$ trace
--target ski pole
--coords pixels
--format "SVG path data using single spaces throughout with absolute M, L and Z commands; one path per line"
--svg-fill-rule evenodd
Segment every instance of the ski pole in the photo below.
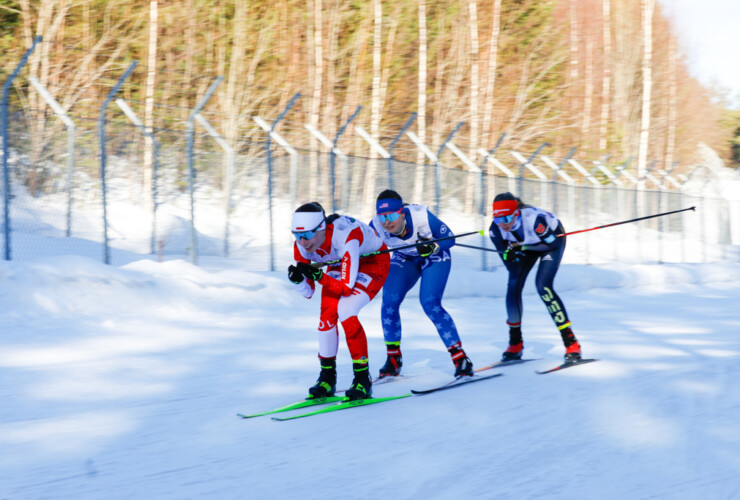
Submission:
M 458 243 L 457 242 L 455 246 L 456 246 L 474 249 L 486 251 L 496 253 L 503 253 L 503 251 L 488 248 L 484 247 L 469 245 Z
M 629 220 L 622 221 L 608 224 L 591 228 L 574 231 L 557 235 L 557 237 L 564 237 L 570 235 L 601 229 L 618 225 L 635 222 L 648 219 L 659 217 L 682 212 L 692 210 L 690 211 L 695 211 L 695 206 L 691 206 L 691 207 L 683 209 L 662 213 L 646 216 Z
M 566 236 L 614 226 L 648 219 L 668 215 L 691 210 L 691 211 L 695 211 L 695 206 L 691 206 L 691 207 L 674 211 L 657 214 L 609 224 L 587 229 L 580 230 L 557 235 L 557 237 L 562 237 Z M 456 243 L 456 246 L 480 250 L 498 253 L 504 253 L 501 251 L 482 247 Z
M 479 230 L 441 238 L 434 240 L 423 241 L 415 243 L 373 252 L 361 255 L 360 258 L 365 258 L 408 248 L 415 247 L 421 244 L 425 244 L 434 243 L 475 234 L 483 236 L 485 235 L 485 230 Z M 336 260 L 324 263 L 313 263 L 314 266 L 321 267 L 340 263 L 342 260 Z

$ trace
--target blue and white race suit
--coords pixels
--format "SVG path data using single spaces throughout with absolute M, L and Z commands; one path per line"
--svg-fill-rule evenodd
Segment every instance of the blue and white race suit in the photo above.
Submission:
M 420 292 L 420 300 L 423 310 L 433 323 L 441 339 L 448 348 L 460 340 L 454 321 L 441 304 L 442 298 L 451 268 L 450 248 L 455 244 L 454 238 L 438 242 L 439 250 L 428 257 L 421 257 L 415 246 L 393 252 L 390 271 L 383 289 L 381 318 L 385 342 L 401 342 L 402 330 L 399 309 L 407 293 L 421 277 Z M 405 218 L 405 232 L 401 235 L 394 235 L 385 230 L 378 217 L 374 217 L 370 224 L 384 240 L 387 246 L 391 248 L 407 245 L 426 240 L 454 236 L 449 228 L 423 205 L 410 204 L 403 207 Z

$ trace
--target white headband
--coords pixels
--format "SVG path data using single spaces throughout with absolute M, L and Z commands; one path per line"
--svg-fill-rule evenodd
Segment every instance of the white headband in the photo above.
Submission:
M 292 219 L 292 232 L 297 232 L 326 229 L 324 212 L 294 212 Z

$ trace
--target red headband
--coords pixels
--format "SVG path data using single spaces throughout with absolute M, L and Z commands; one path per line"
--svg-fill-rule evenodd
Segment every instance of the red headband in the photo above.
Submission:
M 502 200 L 498 201 L 493 201 L 493 217 L 501 217 L 513 214 L 518 208 L 518 202 L 515 200 Z

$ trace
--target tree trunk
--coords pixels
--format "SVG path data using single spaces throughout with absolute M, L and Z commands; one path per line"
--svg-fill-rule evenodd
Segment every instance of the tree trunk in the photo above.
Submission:
M 569 39 L 570 59 L 569 63 L 570 107 L 569 113 L 571 118 L 568 123 L 573 124 L 577 122 L 577 96 L 579 85 L 579 68 L 580 64 L 579 57 L 579 34 L 577 0 L 570 0 L 569 8 L 570 22 Z
M 444 107 L 442 94 L 448 58 L 445 56 L 444 47 L 439 47 L 434 65 L 436 68 L 434 80 L 434 84 L 432 110 L 434 128 L 431 140 L 432 144 L 440 144 L 442 133 L 441 129 L 443 121 L 443 109 Z M 441 19 L 438 28 L 440 38 L 445 30 L 446 26 L 443 19 Z
M 378 141 L 380 132 L 381 110 L 382 60 L 382 0 L 373 0 L 372 4 L 373 8 L 374 29 L 373 32 L 373 71 L 372 86 L 371 109 L 371 136 Z M 377 152 L 371 147 L 365 178 L 365 184 L 364 207 L 374 206 L 373 200 L 374 196 L 377 168 Z
M 643 39 L 642 76 L 642 106 L 638 161 L 638 178 L 643 178 L 647 169 L 647 162 L 650 134 L 651 93 L 652 85 L 652 22 L 655 0 L 641 0 L 642 13 Z
M 677 57 L 676 40 L 675 36 L 669 34 L 668 67 L 669 90 L 668 107 L 668 121 L 667 140 L 665 156 L 665 167 L 668 171 L 672 168 L 674 155 L 676 130 L 677 102 L 677 78 L 676 61 Z
M 465 28 L 458 23 L 450 33 L 451 37 L 451 42 L 448 59 L 455 62 L 452 72 L 444 76 L 448 76 L 448 80 L 442 79 L 442 86 L 443 90 L 441 100 L 436 104 L 441 110 L 439 121 L 435 120 L 436 127 L 440 134 L 440 139 L 437 143 L 441 142 L 441 137 L 447 135 L 456 125 L 459 121 L 459 114 L 458 110 L 462 107 L 460 100 L 460 92 L 464 82 L 468 65 L 467 57 L 468 53 L 465 42 L 466 38 Z M 445 67 L 449 66 L 445 63 Z
M 29 57 L 28 62 L 28 75 L 36 77 L 44 87 L 48 87 L 51 61 L 51 50 L 60 27 L 67 14 L 69 7 L 65 2 L 49 1 L 41 3 L 38 8 L 35 24 L 35 32 L 31 37 L 42 36 L 43 40 Z M 41 167 L 45 147 L 49 139 L 49 130 L 47 126 L 47 107 L 43 99 L 37 92 L 33 91 L 27 94 L 27 112 L 32 118 L 30 126 L 30 165 L 27 172 L 26 181 L 29 193 L 35 197 L 43 186 L 44 179 L 46 174 Z M 22 0 L 19 4 L 24 25 L 23 32 L 29 34 L 33 32 L 33 7 L 29 5 L 28 0 Z M 29 37 L 27 47 L 31 46 L 33 40 Z
M 483 107 L 484 111 L 482 129 L 484 136 L 488 138 L 484 143 L 487 149 L 492 147 L 495 139 L 492 130 L 494 97 L 498 60 L 497 60 L 499 40 L 501 11 L 501 0 L 494 0 L 493 5 L 492 26 L 489 44 L 486 84 L 483 100 L 484 100 Z
M 326 104 L 323 108 L 323 116 L 321 122 L 323 131 L 329 138 L 333 138 L 337 131 L 337 121 L 336 100 L 335 93 L 338 80 L 337 73 L 338 47 L 340 42 L 339 37 L 342 18 L 341 1 L 333 4 L 329 17 L 329 27 L 327 35 L 327 56 L 326 71 L 327 75 Z
M 611 17 L 610 6 L 611 0 L 603 0 L 602 6 L 603 12 L 602 16 L 603 38 L 603 64 L 602 87 L 602 96 L 600 126 L 599 137 L 599 148 L 602 153 L 606 152 L 608 145 L 608 125 L 610 113 L 610 109 L 611 95 L 610 96 L 612 58 L 611 57 Z
M 198 17 L 195 4 L 195 0 L 187 0 L 186 8 L 187 16 L 187 25 L 185 33 L 185 45 L 186 49 L 185 60 L 185 85 L 191 86 L 194 82 L 195 62 L 199 47 L 196 46 L 195 35 L 196 37 L 196 20 Z M 209 30 L 206 35 L 205 50 L 206 66 L 210 67 L 212 63 L 213 45 L 213 30 Z M 188 100 L 188 94 L 182 93 L 179 100 L 179 106 L 184 109 L 188 109 L 192 104 Z M 164 104 L 167 101 L 162 98 Z
M 322 0 L 314 0 L 313 12 L 313 55 L 312 62 L 314 69 L 313 73 L 312 94 L 309 117 L 309 123 L 318 129 L 319 125 L 322 95 L 322 87 L 324 75 L 323 34 Z M 309 140 L 310 167 L 310 171 L 316 175 L 317 182 L 312 183 L 317 187 L 321 187 L 325 189 L 324 193 L 327 200 L 331 190 L 329 186 L 328 169 L 320 168 L 319 164 L 318 149 L 318 141 L 312 133 Z
M 391 67 L 390 61 L 393 61 L 395 46 L 395 41 L 398 30 L 400 15 L 400 5 L 397 5 L 394 13 L 390 16 L 391 22 L 388 31 L 387 38 L 383 52 L 383 60 L 387 61 L 386 67 L 381 70 L 380 96 L 379 102 L 380 118 L 379 123 L 382 122 L 382 118 L 384 113 L 388 90 L 388 83 L 390 79 Z M 378 131 L 378 139 L 381 138 Z
M 158 28 L 158 0 L 151 0 L 149 12 L 149 38 L 147 60 L 147 74 L 145 96 L 145 113 L 144 122 L 146 130 L 149 134 L 153 132 L 154 93 L 156 81 L 157 48 Z M 145 148 L 143 162 L 143 167 L 144 193 L 150 193 L 152 189 L 154 150 L 154 144 L 148 136 L 145 142 Z M 150 197 L 145 198 L 151 201 Z
M 426 139 L 427 69 L 427 25 L 426 0 L 419 0 L 418 14 L 419 28 L 419 53 L 417 103 L 417 134 L 422 143 L 425 143 Z M 414 186 L 414 200 L 421 200 L 424 189 L 425 155 L 421 150 L 417 150 L 417 159 L 416 176 Z
M 230 56 L 224 91 L 219 93 L 221 109 L 226 117 L 222 122 L 222 128 L 220 132 L 224 135 L 225 139 L 232 147 L 236 146 L 241 110 L 237 98 L 244 98 L 244 94 L 249 95 L 250 90 L 243 87 L 246 62 L 244 57 L 247 45 L 247 31 L 249 19 L 247 3 L 236 1 L 235 6 L 234 18 L 231 24 L 232 30 L 232 36 Z M 224 155 L 222 165 L 222 188 L 226 193 L 227 173 L 228 166 L 226 155 Z
M 471 159 L 475 160 L 479 143 L 479 119 L 480 115 L 479 102 L 479 43 L 478 30 L 477 9 L 476 0 L 469 0 L 470 32 L 471 41 L 470 52 L 471 62 L 470 85 L 470 147 L 468 153 Z
M 591 144 L 591 117 L 592 109 L 594 84 L 593 79 L 593 41 L 590 36 L 586 36 L 586 64 L 584 80 L 584 99 L 582 127 L 582 144 L 588 148 Z

